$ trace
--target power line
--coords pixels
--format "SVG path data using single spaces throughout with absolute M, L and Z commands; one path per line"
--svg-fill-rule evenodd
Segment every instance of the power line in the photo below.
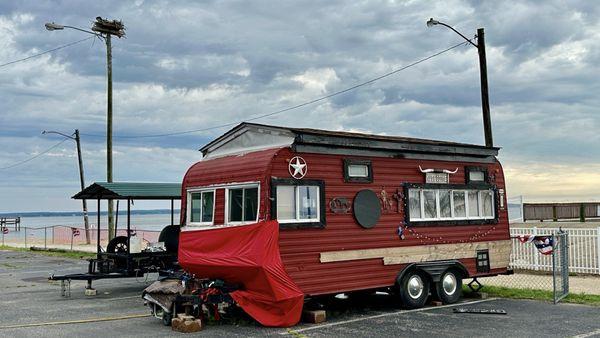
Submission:
M 417 65 L 438 56 L 443 54 L 463 45 L 470 43 L 473 39 L 468 41 L 459 43 L 434 54 L 433 54 L 392 71 L 371 79 L 355 85 L 312 100 L 289 107 L 241 121 L 234 122 L 198 129 L 176 132 L 159 134 L 139 135 L 114 135 L 115 138 L 149 138 L 173 136 L 193 133 L 212 130 L 236 125 L 242 122 L 252 121 L 275 115 L 323 101 L 335 96 L 340 95 L 358 88 L 368 85 Z M 96 137 L 103 137 L 106 135 L 81 133 L 82 135 Z
M 8 63 L 0 64 L 0 67 L 8 66 L 9 65 L 28 60 L 49 53 L 65 48 L 69 47 L 94 38 L 94 36 L 93 36 L 83 39 L 67 44 L 54 48 L 49 50 L 20 59 L 9 62 Z
M 13 168 L 25 163 L 29 162 L 45 154 L 59 146 L 63 143 L 69 139 L 65 138 L 56 144 L 40 153 L 27 159 L 13 164 L 5 167 L 0 167 L 0 170 L 3 170 Z

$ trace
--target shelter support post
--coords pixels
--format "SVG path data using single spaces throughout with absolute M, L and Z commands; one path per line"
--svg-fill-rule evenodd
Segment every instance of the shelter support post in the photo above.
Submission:
M 171 199 L 171 225 L 174 225 L 174 201 L 175 200 Z
M 120 200 L 117 200 L 116 207 L 115 219 L 114 228 L 114 236 L 116 237 L 118 234 L 118 226 L 119 208 L 119 204 Z
M 130 244 L 131 235 L 131 231 L 130 227 L 131 223 L 130 215 L 131 199 L 128 199 L 127 202 L 127 254 L 130 254 L 131 248 L 130 249 L 131 242 Z
M 101 251 L 100 238 L 100 226 L 101 214 L 100 216 L 101 210 L 100 212 L 101 208 L 100 200 L 98 197 L 97 202 L 97 257 L 99 260 Z

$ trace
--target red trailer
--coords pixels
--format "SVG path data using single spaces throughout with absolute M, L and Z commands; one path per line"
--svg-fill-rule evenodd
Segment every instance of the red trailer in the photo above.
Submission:
M 241 285 L 243 292 L 233 299 L 262 324 L 276 326 L 294 325 L 299 319 L 302 297 L 385 288 L 397 293 L 404 304 L 412 308 L 423 306 L 430 293 L 446 303 L 453 303 L 460 298 L 462 279 L 509 273 L 510 242 L 504 177 L 501 165 L 496 158 L 499 149 L 476 145 L 420 139 L 242 123 L 202 148 L 203 159 L 188 170 L 183 181 L 179 262 L 184 268 L 200 277 L 219 278 Z

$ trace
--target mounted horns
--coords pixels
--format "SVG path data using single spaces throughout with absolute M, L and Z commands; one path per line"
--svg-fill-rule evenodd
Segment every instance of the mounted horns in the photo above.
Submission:
M 423 173 L 440 172 L 435 170 L 437 169 L 422 169 L 422 168 L 419 164 L 419 170 Z M 446 169 L 442 169 L 441 173 L 442 172 L 448 174 L 453 174 L 457 173 L 459 168 L 458 167 L 453 171 L 451 171 Z
M 459 168 L 457 167 L 454 171 L 446 170 L 448 169 L 443 169 L 443 172 L 449 174 L 453 174 L 457 173 L 457 172 Z
M 427 173 L 434 172 L 434 169 L 422 169 L 420 165 L 419 164 L 419 168 L 422 173 Z

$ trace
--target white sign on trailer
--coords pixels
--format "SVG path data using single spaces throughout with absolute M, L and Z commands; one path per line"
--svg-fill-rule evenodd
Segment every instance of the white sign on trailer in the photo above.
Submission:
M 449 175 L 448 173 L 428 172 L 429 173 L 425 173 L 426 183 L 437 184 L 448 184 L 449 182 Z

